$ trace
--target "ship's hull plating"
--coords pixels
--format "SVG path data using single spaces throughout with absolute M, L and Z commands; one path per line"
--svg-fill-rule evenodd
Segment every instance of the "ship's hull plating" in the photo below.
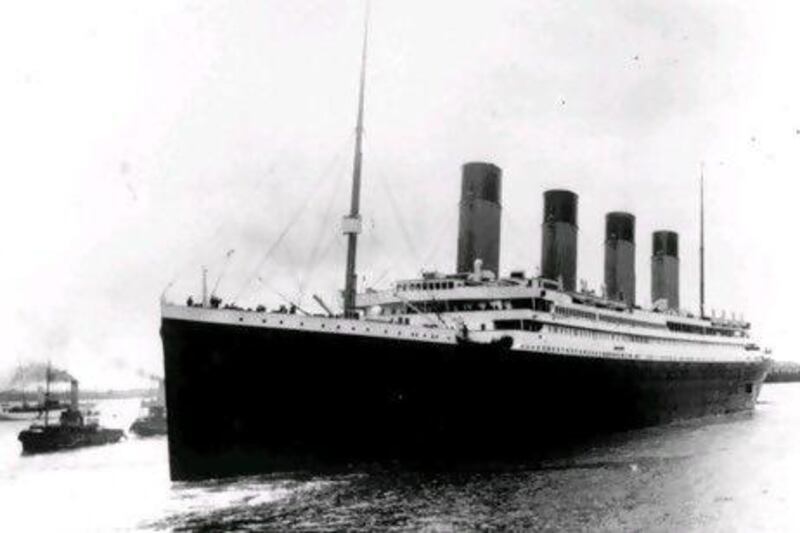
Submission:
M 717 363 L 662 362 L 583 357 L 516 351 L 489 345 L 452 345 L 360 336 L 207 323 L 164 318 L 161 330 L 165 360 L 170 468 L 174 481 L 288 469 L 353 460 L 501 460 L 549 445 L 605 431 L 653 425 L 678 419 L 747 410 L 753 407 L 767 368 L 767 362 Z

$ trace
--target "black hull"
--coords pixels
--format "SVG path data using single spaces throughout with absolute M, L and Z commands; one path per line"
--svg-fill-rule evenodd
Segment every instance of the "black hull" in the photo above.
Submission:
M 204 323 L 164 318 L 161 330 L 164 348 L 171 478 L 182 480 L 301 468 L 311 465 L 379 460 L 504 460 L 548 445 L 561 443 L 604 432 L 658 424 L 676 420 L 752 409 L 768 366 L 767 362 L 717 363 L 660 362 L 565 356 L 514 351 L 499 346 L 470 344 L 448 345 L 392 339 Z
M 42 428 L 33 428 L 20 432 L 18 439 L 22 445 L 24 454 L 32 454 L 43 453 L 116 443 L 124 436 L 124 431 L 117 429 L 93 428 L 88 429 L 73 427 L 50 426 Z

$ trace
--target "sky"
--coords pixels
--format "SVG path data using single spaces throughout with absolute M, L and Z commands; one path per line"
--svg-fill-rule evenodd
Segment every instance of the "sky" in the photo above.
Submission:
M 2 281 L 0 381 L 22 363 L 50 359 L 92 387 L 140 386 L 144 374 L 162 372 L 158 298 L 180 301 L 200 291 L 201 267 L 209 268 L 209 284 L 226 301 L 274 306 L 290 299 L 317 313 L 313 293 L 335 306 L 343 279 L 345 245 L 338 226 L 347 209 L 364 4 L 361 0 L 64 2 L 37 0 L 0 6 L 0 277 Z M 773 349 L 774 358 L 799 360 L 793 339 L 796 274 L 800 265 L 793 236 L 800 161 L 800 74 L 796 66 L 798 8 L 788 2 L 508 0 L 490 2 L 374 0 L 371 11 L 366 106 L 362 210 L 365 227 L 359 250 L 359 285 L 379 288 L 427 270 L 454 270 L 460 167 L 465 161 L 488 160 L 503 168 L 501 270 L 537 271 L 543 190 L 559 186 L 579 193 L 579 277 L 595 288 L 602 282 L 604 213 L 624 209 L 637 216 L 637 300 L 649 304 L 650 233 L 661 228 L 680 232 L 682 308 L 698 309 L 698 175 L 704 161 L 706 184 L 707 308 L 745 314 L 759 342 Z

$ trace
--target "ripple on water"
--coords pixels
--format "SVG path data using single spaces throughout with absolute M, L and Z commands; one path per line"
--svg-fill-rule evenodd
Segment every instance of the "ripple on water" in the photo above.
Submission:
M 0 424 L 0 500 L 3 504 L 3 530 L 19 529 L 72 531 L 155 530 L 434 530 L 455 531 L 485 529 L 598 531 L 602 530 L 700 530 L 793 531 L 800 522 L 800 507 L 795 504 L 800 488 L 800 384 L 765 385 L 762 402 L 753 416 L 724 417 L 625 433 L 597 441 L 530 464 L 492 465 L 470 470 L 426 473 L 409 469 L 358 468 L 350 475 L 322 475 L 305 472 L 194 483 L 171 483 L 168 478 L 166 439 L 131 439 L 117 445 L 35 457 L 21 457 L 16 435 L 20 427 Z M 138 403 L 110 402 L 102 406 L 123 425 L 138 412 Z M 47 501 L 47 513 L 41 510 L 41 501 Z

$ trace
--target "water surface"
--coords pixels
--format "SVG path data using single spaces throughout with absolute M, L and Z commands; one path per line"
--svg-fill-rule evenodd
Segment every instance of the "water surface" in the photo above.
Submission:
M 246 477 L 203 483 L 170 483 L 165 438 L 140 439 L 132 436 L 119 444 L 37 456 L 22 456 L 16 435 L 25 423 L 0 422 L 0 525 L 4 531 L 75 531 L 217 529 L 241 530 L 422 529 L 434 530 L 519 529 L 710 531 L 796 531 L 800 525 L 800 384 L 765 384 L 756 413 L 635 431 L 593 443 L 538 464 L 507 464 L 471 471 L 427 473 L 400 469 L 357 468 L 350 472 L 323 475 L 311 472 Z M 138 412 L 138 400 L 117 400 L 98 403 L 104 425 L 127 428 Z

